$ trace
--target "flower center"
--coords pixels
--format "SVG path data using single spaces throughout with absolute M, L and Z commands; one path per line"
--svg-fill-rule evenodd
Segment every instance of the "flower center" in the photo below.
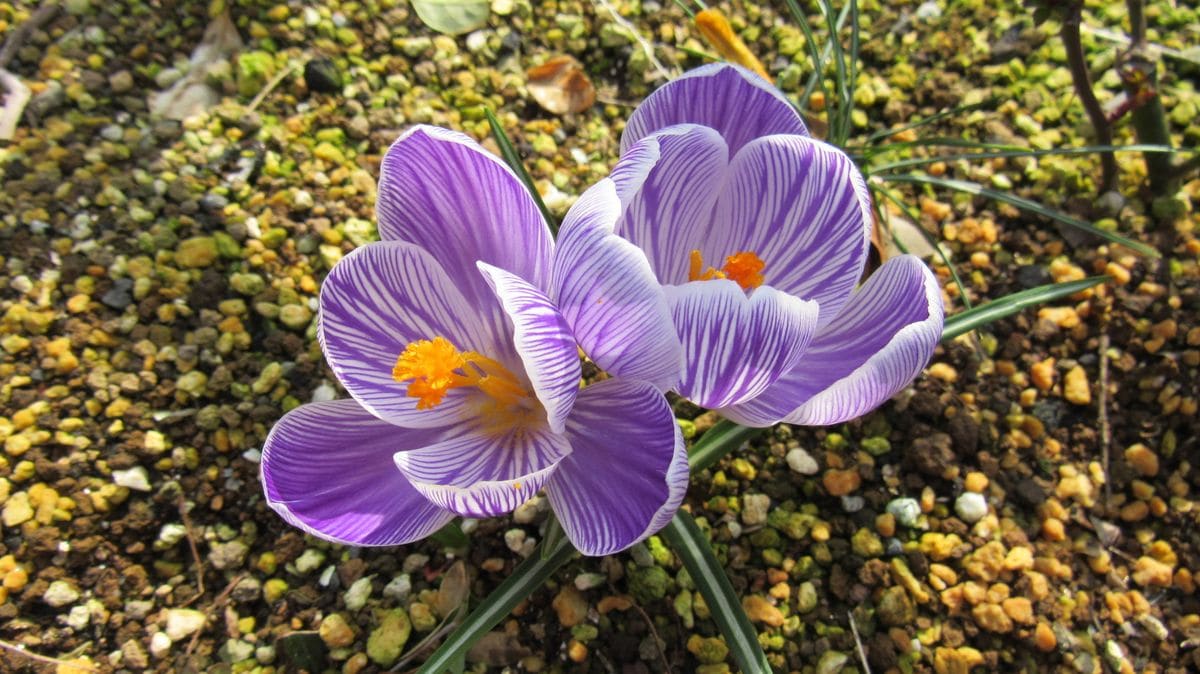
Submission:
M 763 284 L 764 278 L 762 272 L 765 266 L 765 262 L 752 251 L 741 251 L 726 257 L 724 266 L 719 270 L 712 267 L 705 269 L 702 255 L 698 249 L 692 249 L 689 258 L 689 281 L 720 279 L 727 279 L 735 281 L 745 290 L 750 290 Z
M 499 408 L 515 406 L 531 395 L 510 371 L 497 361 L 472 351 L 461 352 L 447 339 L 439 336 L 429 340 L 419 340 L 409 343 L 397 359 L 392 375 L 396 382 L 408 382 L 407 395 L 418 399 L 417 409 L 432 409 L 441 403 L 446 392 L 452 388 L 473 387 L 488 395 Z

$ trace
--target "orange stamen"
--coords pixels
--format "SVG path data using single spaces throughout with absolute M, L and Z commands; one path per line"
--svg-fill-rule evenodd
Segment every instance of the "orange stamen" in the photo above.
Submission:
M 752 251 L 741 251 L 727 257 L 723 267 L 720 271 L 712 267 L 705 269 L 702 254 L 697 248 L 690 252 L 689 259 L 689 281 L 697 281 L 719 279 L 727 279 L 735 281 L 745 290 L 750 290 L 763 284 L 765 279 L 762 273 L 766 263 Z
M 418 400 L 417 409 L 431 409 L 441 403 L 448 389 L 464 387 L 475 387 L 501 405 L 513 405 L 530 395 L 521 385 L 513 374 L 499 362 L 475 352 L 461 352 L 448 340 L 440 336 L 429 340 L 419 340 L 409 343 L 397 359 L 392 375 L 396 382 L 410 381 L 405 394 Z
M 762 271 L 766 265 L 753 251 L 742 251 L 727 257 L 723 270 L 724 276 L 736 282 L 745 290 L 750 290 L 763 284 L 764 278 Z

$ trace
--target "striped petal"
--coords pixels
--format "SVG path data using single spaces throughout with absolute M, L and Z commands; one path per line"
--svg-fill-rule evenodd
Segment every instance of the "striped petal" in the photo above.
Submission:
M 461 284 L 465 297 L 481 310 L 487 308 L 499 317 L 491 292 L 475 269 L 478 260 L 505 269 L 543 289 L 548 276 L 552 244 L 548 228 L 524 185 L 501 160 L 463 134 L 420 124 L 405 133 L 389 149 L 382 162 L 376 209 L 381 238 L 413 242 L 429 251 L 453 279 Z
M 676 392 L 701 406 L 712 409 L 724 407 L 754 398 L 791 369 L 800 359 L 814 334 L 818 310 L 817 304 L 782 293 L 768 286 L 758 287 L 748 297 L 738 284 L 727 280 L 711 280 L 665 287 L 672 312 L 673 320 L 683 345 L 685 361 L 684 375 Z
M 753 401 L 721 411 L 735 422 L 753 426 L 768 426 L 781 421 L 797 424 L 826 425 L 841 423 L 873 410 L 912 382 L 930 360 L 943 330 L 943 310 L 939 286 L 933 274 L 917 257 L 906 255 L 890 259 L 859 289 L 832 323 L 820 332 L 796 368 Z
M 548 297 L 529 284 L 510 273 L 481 262 L 478 266 L 504 308 L 513 326 L 515 348 L 523 363 L 536 395 L 544 407 L 550 429 L 555 432 L 561 432 L 575 399 L 582 375 L 577 346 L 568 324 Z
M 572 451 L 566 438 L 534 423 L 495 423 L 489 425 L 484 421 L 478 425 L 456 427 L 454 434 L 429 446 L 395 454 L 395 463 L 417 491 L 433 503 L 459 515 L 478 518 L 488 517 L 510 512 L 536 494 L 550 477 L 561 460 Z
M 561 462 L 545 491 L 568 539 L 584 554 L 596 556 L 617 553 L 657 532 L 672 519 L 686 492 L 689 474 L 685 446 L 677 423 L 664 396 L 648 384 L 612 378 L 589 386 L 582 391 L 566 430 L 574 451 Z
M 718 261 L 739 251 L 754 251 L 766 264 L 763 272 L 767 284 L 789 294 L 820 303 L 820 327 L 829 324 L 849 297 L 863 271 L 868 251 L 872 221 L 870 197 L 860 173 L 846 154 L 828 144 L 807 137 L 778 135 L 761 138 L 746 145 L 733 159 L 719 197 L 711 233 L 702 249 L 706 260 Z
M 699 124 L 716 130 L 725 140 L 732 154 L 757 137 L 774 134 L 809 135 L 802 118 L 779 90 L 747 69 L 729 63 L 714 63 L 694 69 L 661 87 L 645 99 L 635 110 L 628 121 L 621 139 L 622 154 L 640 139 L 666 127 L 682 123 Z
M 711 221 L 717 194 L 728 164 L 728 156 L 724 142 L 715 130 L 692 125 L 679 125 L 656 133 L 654 139 L 658 146 L 659 156 L 636 192 L 629 198 L 627 208 L 615 228 L 616 233 L 632 242 L 644 251 L 660 282 L 664 284 L 680 284 L 688 281 L 690 251 L 701 247 Z M 636 163 L 638 172 L 643 170 L 651 156 L 640 152 L 621 158 L 612 172 L 623 178 L 632 163 Z
M 643 252 L 631 243 L 611 233 L 622 209 L 617 184 L 605 178 L 586 191 L 569 211 L 563 223 L 555 255 L 551 285 L 554 299 L 585 353 L 604 370 L 614 375 L 651 382 L 661 390 L 671 389 L 678 382 L 683 362 L 680 341 L 673 327 L 665 295 Z
M 467 389 L 451 389 L 441 403 L 432 409 L 416 410 L 417 400 L 406 395 L 407 384 L 395 381 L 392 373 L 398 357 L 412 341 L 444 337 L 460 350 L 473 350 L 504 361 L 508 356 L 506 343 L 480 322 L 477 309 L 468 302 L 429 253 L 412 244 L 396 241 L 370 243 L 351 252 L 332 269 L 323 283 L 320 298 L 319 335 L 326 358 L 339 381 L 359 403 L 380 418 L 405 427 L 439 427 L 463 418 L 469 397 Z
M 397 450 L 413 449 L 438 440 L 445 431 L 438 429 L 404 429 L 380 420 L 349 398 L 303 405 L 287 413 L 272 429 L 262 449 L 261 477 L 268 505 L 287 522 L 315 536 L 343 544 L 363 546 L 397 545 L 419 540 L 437 531 L 453 518 L 453 514 L 422 497 L 395 466 L 392 457 Z

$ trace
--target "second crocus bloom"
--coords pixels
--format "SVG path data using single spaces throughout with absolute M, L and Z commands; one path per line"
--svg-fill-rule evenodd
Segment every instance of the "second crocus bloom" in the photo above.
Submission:
M 650 95 L 633 113 L 622 138 L 622 155 L 611 176 L 584 195 L 561 231 L 559 256 L 584 247 L 594 259 L 622 259 L 626 271 L 609 281 L 627 296 L 653 297 L 653 285 L 660 288 L 683 354 L 674 389 L 684 397 L 745 425 L 768 426 L 779 422 L 824 425 L 850 420 L 875 408 L 911 382 L 927 364 L 943 330 L 943 312 L 937 280 L 920 260 L 909 255 L 890 259 L 859 288 L 867 255 L 872 218 L 869 194 L 859 171 L 843 151 L 810 137 L 799 115 L 775 88 L 748 71 L 725 63 L 693 70 Z M 603 303 L 556 299 L 578 337 L 605 310 Z M 598 265 L 596 273 L 611 273 L 619 264 Z M 578 338 L 587 352 L 587 337 Z

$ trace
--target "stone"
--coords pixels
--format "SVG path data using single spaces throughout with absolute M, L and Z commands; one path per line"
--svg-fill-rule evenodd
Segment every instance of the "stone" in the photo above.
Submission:
M 169 652 L 172 645 L 172 641 L 168 635 L 162 631 L 158 631 L 153 634 L 151 638 L 149 651 L 151 655 L 158 659 L 163 659 Z
M 113 470 L 112 473 L 113 482 L 119 486 L 137 491 L 148 492 L 152 489 L 147 470 L 141 466 L 135 466 L 125 470 Z
M 1090 404 L 1091 400 L 1090 388 L 1086 373 L 1081 366 L 1076 366 L 1067 372 L 1064 378 L 1063 389 L 1063 396 L 1068 402 L 1078 405 L 1085 405 Z
M 766 522 L 771 500 L 769 496 L 764 494 L 746 494 L 742 499 L 742 507 L 741 518 L 743 523 L 748 526 L 753 526 L 760 525 Z
M 920 504 L 916 499 L 908 497 L 894 499 L 887 504 L 886 511 L 894 516 L 897 524 L 907 528 L 911 528 L 917 525 L 921 512 Z
M 556 613 L 560 624 L 566 628 L 571 628 L 583 622 L 587 618 L 588 603 L 579 590 L 572 585 L 564 585 L 552 602 L 552 606 Z
M 35 513 L 29 501 L 28 494 L 22 491 L 14 494 L 9 497 L 5 503 L 2 514 L 0 518 L 6 528 L 16 527 L 23 523 L 32 519 Z
M 78 600 L 80 596 L 79 592 L 71 583 L 61 580 L 56 580 L 51 583 L 43 594 L 42 600 L 51 607 L 58 608 L 72 604 Z
M 394 609 L 383 614 L 380 624 L 368 637 L 366 651 L 369 658 L 378 665 L 382 667 L 389 667 L 396 662 L 410 636 L 412 627 L 407 614 L 403 609 Z
M 877 614 L 880 620 L 884 625 L 896 627 L 906 626 L 916 618 L 916 609 L 914 603 L 903 587 L 893 586 L 884 590 L 877 604 Z
M 815 670 L 815 674 L 839 674 L 843 669 L 850 660 L 850 656 L 846 653 L 830 650 L 823 653 L 819 659 Z
M 320 57 L 309 60 L 304 66 L 304 80 L 309 90 L 321 93 L 336 94 L 341 92 L 343 85 L 341 74 L 332 60 L 328 58 Z
M 211 265 L 219 258 L 219 251 L 216 240 L 212 237 L 206 236 L 198 236 L 181 241 L 175 250 L 175 260 L 177 264 L 187 268 L 203 268 Z
M 245 559 L 249 549 L 246 544 L 237 540 L 224 543 L 220 543 L 213 546 L 207 559 L 215 569 L 222 570 L 239 568 Z
M 173 642 L 186 638 L 203 628 L 206 622 L 206 617 L 203 612 L 192 609 L 173 608 L 167 610 L 167 619 L 165 631 L 165 635 Z
M 743 599 L 743 608 L 751 621 L 761 623 L 773 627 L 782 626 L 785 621 L 785 617 L 779 608 L 760 595 L 749 595 Z
M 372 580 L 373 576 L 366 576 L 355 581 L 345 593 L 343 597 L 347 610 L 354 612 L 361 610 L 366 604 L 370 597 L 372 590 Z
M 355 636 L 353 630 L 344 617 L 338 613 L 333 613 L 325 617 L 319 625 L 318 634 L 324 643 L 330 648 L 345 648 L 354 643 Z
M 819 466 L 816 460 L 805 450 L 801 448 L 794 448 L 788 452 L 785 459 L 790 469 L 794 472 L 804 475 L 815 475 L 819 470 Z
M 972 524 L 983 518 L 988 513 L 988 505 L 986 499 L 982 494 L 975 492 L 964 492 L 955 500 L 955 512 L 963 521 Z

